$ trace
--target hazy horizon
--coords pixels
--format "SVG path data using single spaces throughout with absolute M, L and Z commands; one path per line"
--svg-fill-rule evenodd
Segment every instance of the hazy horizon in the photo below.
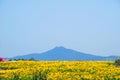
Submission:
M 39 0 L 0 0 L 0 56 L 7 57 L 11 57 L 19 55 L 25 55 L 31 53 L 40 53 L 51 49 L 57 46 L 63 46 L 67 48 L 86 53 L 90 53 L 90 54 L 103 56 L 118 55 L 120 56 L 120 5 L 120 1 L 118 0 L 74 0 L 76 1 L 70 0 Z

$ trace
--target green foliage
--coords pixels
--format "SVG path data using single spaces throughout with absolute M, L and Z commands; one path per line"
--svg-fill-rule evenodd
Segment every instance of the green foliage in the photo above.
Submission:
M 8 79 L 4 78 L 5 77 L 0 77 L 0 80 L 47 80 L 47 75 L 48 71 L 40 71 L 36 72 L 33 72 L 33 73 L 32 77 L 24 76 L 26 77 L 20 77 L 19 74 L 13 73 L 13 77 Z
M 10 59 L 8 60 L 10 61 L 28 61 L 26 60 L 31 61 L 37 61 L 33 58 L 27 59 L 20 58 L 18 59 L 12 59 L 14 60 Z
M 9 59 L 9 61 L 14 61 L 11 59 Z
M 40 71 L 38 72 L 33 72 L 33 76 L 32 80 L 47 80 L 47 72 L 44 72 Z
M 10 80 L 21 80 L 19 76 L 19 75 L 14 73 L 13 79 Z
M 116 66 L 120 66 L 120 59 L 116 59 L 118 60 L 115 60 L 115 64 Z
M 34 58 L 30 58 L 29 61 L 36 61 Z
M 5 78 L 0 76 L 0 80 L 9 80 Z
M 14 61 L 22 61 L 20 60 L 24 61 L 26 60 L 22 58 L 18 58 L 20 59 L 14 59 Z

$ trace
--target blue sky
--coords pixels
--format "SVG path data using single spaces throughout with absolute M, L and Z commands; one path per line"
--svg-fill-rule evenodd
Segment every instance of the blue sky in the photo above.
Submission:
M 23 55 L 31 53 L 38 53 L 46 51 L 55 47 L 56 46 L 64 46 L 64 47 L 73 49 L 78 51 L 92 54 L 105 56 L 112 55 L 120 55 L 120 1 L 118 0 L 0 0 L 0 56 L 6 57 L 10 57 L 18 55 Z

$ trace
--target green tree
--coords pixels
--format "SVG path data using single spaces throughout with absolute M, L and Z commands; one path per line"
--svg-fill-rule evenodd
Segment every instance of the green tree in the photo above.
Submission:
M 30 58 L 29 61 L 35 61 L 35 59 L 34 58 Z
M 120 58 L 116 60 L 115 59 L 115 64 L 116 66 L 120 66 Z

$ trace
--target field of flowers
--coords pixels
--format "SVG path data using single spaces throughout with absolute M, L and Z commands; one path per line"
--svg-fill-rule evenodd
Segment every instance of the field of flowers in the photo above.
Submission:
M 120 80 L 120 68 L 115 66 L 113 62 L 101 61 L 11 61 L 7 62 L 0 62 L 0 80 Z

